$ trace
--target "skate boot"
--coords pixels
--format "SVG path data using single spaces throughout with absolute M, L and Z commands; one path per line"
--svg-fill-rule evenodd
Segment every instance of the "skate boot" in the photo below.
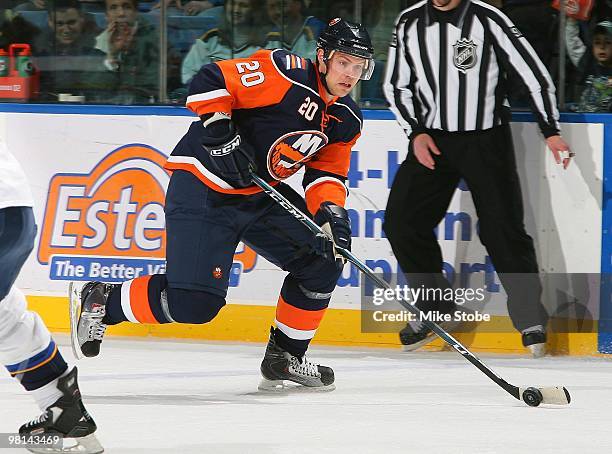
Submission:
M 417 321 L 413 322 L 409 322 L 399 333 L 399 337 L 403 351 L 413 351 L 434 341 L 437 337 L 433 331 L 426 327 L 424 323 Z M 462 323 L 461 321 L 457 320 L 453 317 L 451 320 L 438 323 L 439 326 L 445 331 L 450 333 L 457 330 Z M 462 307 L 461 312 L 470 312 Z
M 304 356 L 300 358 L 289 353 L 277 345 L 274 336 L 274 329 L 271 328 L 270 338 L 266 350 L 265 355 L 260 368 L 263 378 L 258 388 L 263 391 L 275 391 L 282 390 L 287 388 L 283 382 L 286 381 L 293 382 L 313 390 L 322 391 L 330 391 L 335 389 L 333 370 L 329 367 L 319 365 L 312 363 Z
M 525 347 L 530 351 L 533 358 L 539 358 L 545 356 L 546 352 L 546 339 L 547 341 L 546 333 L 544 329 L 541 325 L 540 325 L 529 328 L 522 331 L 522 342 Z
M 23 437 L 44 438 L 58 436 L 62 439 L 59 443 L 52 447 L 28 448 L 33 453 L 48 453 L 52 452 L 96 454 L 104 451 L 94 434 L 97 428 L 95 423 L 83 405 L 77 381 L 77 368 L 73 367 L 67 375 L 59 379 L 57 387 L 63 394 L 55 403 L 50 406 L 36 419 L 21 426 L 18 433 Z
M 399 338 L 402 345 L 402 351 L 413 351 L 431 342 L 436 338 L 433 332 L 423 324 L 409 323 L 399 333 Z
M 84 285 L 79 295 L 71 285 L 70 294 L 71 339 L 74 353 L 77 358 L 98 356 L 100 349 L 100 345 L 107 327 L 103 320 L 106 313 L 106 304 L 110 293 L 116 285 L 97 282 L 89 282 Z

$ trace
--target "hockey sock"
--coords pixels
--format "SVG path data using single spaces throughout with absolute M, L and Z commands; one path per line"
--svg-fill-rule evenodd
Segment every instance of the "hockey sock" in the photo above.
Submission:
M 70 372 L 67 368 L 63 373 L 52 381 L 45 385 L 39 388 L 31 390 L 30 392 L 34 398 L 40 409 L 43 411 L 57 401 L 63 394 L 58 388 L 58 383 L 59 379 L 65 376 Z
M 0 363 L 4 364 L 10 375 L 16 378 L 27 391 L 42 387 L 60 376 L 67 369 L 67 365 L 61 355 L 47 328 L 38 314 L 28 310 L 25 296 L 20 290 L 13 286 L 6 297 L 0 301 Z
M 162 274 L 144 276 L 125 282 L 118 286 L 110 293 L 106 306 L 106 314 L 102 322 L 111 325 L 124 321 L 153 324 L 169 323 L 173 320 L 164 314 L 168 313 L 165 291 L 167 284 L 166 276 Z
M 275 338 L 279 346 L 295 356 L 302 357 L 305 353 L 323 317 L 331 297 L 331 293 L 321 293 L 305 289 L 296 279 L 289 275 L 285 280 L 278 301 L 276 311 L 276 322 Z
M 6 367 L 12 377 L 16 378 L 26 390 L 31 391 L 45 386 L 60 377 L 67 369 L 67 365 L 52 338 L 46 348 L 32 356 L 18 363 L 14 364 L 6 365 Z

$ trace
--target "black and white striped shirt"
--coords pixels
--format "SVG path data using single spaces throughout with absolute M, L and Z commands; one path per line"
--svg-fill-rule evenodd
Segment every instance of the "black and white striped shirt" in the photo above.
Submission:
M 530 94 L 532 108 L 543 134 L 547 137 L 558 133 L 559 128 L 554 85 L 548 72 L 528 41 L 507 17 L 497 9 L 479 0 L 464 0 L 453 10 L 441 13 L 433 8 L 430 0 L 423 0 L 400 13 L 390 48 L 384 85 L 385 94 L 397 119 L 409 137 L 428 129 L 438 129 L 448 131 L 468 131 L 489 129 L 506 121 L 509 105 L 507 99 L 508 75 L 515 73 L 526 86 Z

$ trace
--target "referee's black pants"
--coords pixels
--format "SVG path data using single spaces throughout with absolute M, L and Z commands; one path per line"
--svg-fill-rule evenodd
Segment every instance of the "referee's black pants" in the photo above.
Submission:
M 418 162 L 411 149 L 397 173 L 392 186 L 386 210 L 384 229 L 399 264 L 413 286 L 415 281 L 428 286 L 440 287 L 443 259 L 434 231 L 445 215 L 459 181 L 462 177 L 469 187 L 479 220 L 479 236 L 490 257 L 508 296 L 508 311 L 515 328 L 520 331 L 536 325 L 546 326 L 547 316 L 541 301 L 541 284 L 539 280 L 537 259 L 532 238 L 526 233 L 523 220 L 524 211 L 512 140 L 509 126 L 501 126 L 483 131 L 459 132 L 429 131 L 441 153 L 440 157 L 434 155 L 435 170 L 430 170 Z M 430 302 L 416 305 L 423 310 L 446 310 L 442 307 L 433 307 Z

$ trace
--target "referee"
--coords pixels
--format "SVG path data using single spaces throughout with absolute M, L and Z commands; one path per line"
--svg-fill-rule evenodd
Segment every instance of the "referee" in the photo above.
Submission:
M 385 94 L 397 119 L 409 138 L 409 153 L 396 175 L 388 200 L 384 229 L 400 265 L 413 287 L 449 287 L 442 275 L 443 257 L 433 231 L 443 218 L 459 181 L 463 178 L 469 187 L 479 220 L 479 235 L 498 273 L 508 296 L 508 310 L 514 326 L 522 335 L 523 344 L 537 357 L 545 353 L 547 314 L 541 302 L 541 286 L 538 275 L 538 266 L 532 238 L 526 233 L 523 222 L 524 212 L 509 124 L 510 112 L 507 97 L 510 77 L 517 77 L 526 87 L 536 119 L 556 162 L 566 168 L 574 155 L 560 135 L 554 85 L 546 69 L 528 42 L 510 20 L 497 9 L 479 0 L 423 0 L 400 13 L 390 48 L 384 87 Z M 410 324 L 400 332 L 400 339 L 406 350 L 417 348 L 434 339 L 430 331 L 417 323 Z M 455 310 L 454 303 L 442 301 L 418 301 L 417 306 L 423 310 L 447 313 Z

